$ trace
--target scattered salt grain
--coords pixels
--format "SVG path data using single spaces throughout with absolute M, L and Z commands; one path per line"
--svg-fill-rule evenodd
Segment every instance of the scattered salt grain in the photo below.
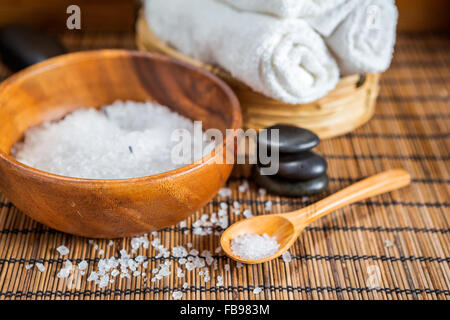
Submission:
M 282 258 L 285 263 L 290 263 L 292 261 L 292 257 L 290 253 L 288 251 L 284 253 L 283 252 Z
M 179 227 L 182 228 L 186 228 L 187 227 L 187 223 L 184 219 L 184 221 L 182 221 L 179 223 Z
M 253 294 L 258 294 L 262 292 L 263 290 L 263 289 L 259 287 L 255 287 L 253 291 Z
M 271 211 L 273 203 L 271 202 L 273 201 L 268 200 L 270 201 L 266 201 L 265 204 L 265 210 L 267 211 Z
M 67 260 L 66 259 L 64 267 L 58 272 L 57 277 L 60 278 L 68 278 L 71 273 L 72 269 L 72 265 L 71 261 Z
M 111 239 L 108 244 L 108 246 L 113 246 L 114 244 L 114 243 Z
M 16 144 L 12 149 L 12 154 L 17 160 L 30 166 L 41 170 L 71 177 L 98 179 L 116 179 L 142 177 L 169 171 L 190 163 L 211 152 L 214 147 L 213 143 L 208 143 L 201 154 L 182 154 L 180 161 L 172 162 L 172 149 L 180 143 L 171 139 L 172 133 L 178 130 L 186 130 L 190 133 L 194 134 L 194 125 L 193 121 L 174 112 L 169 108 L 150 102 L 117 101 L 101 110 L 90 108 L 79 109 L 57 122 L 47 122 L 39 126 L 31 128 L 25 132 L 24 141 Z M 191 150 L 195 142 L 185 138 L 181 143 L 190 144 L 179 150 Z
M 223 210 L 227 210 L 228 206 L 228 204 L 224 202 L 221 202 L 220 205 L 220 209 Z
M 240 257 L 245 259 L 256 260 L 265 258 L 269 257 L 277 252 L 280 246 L 276 241 L 275 237 L 271 237 L 266 234 L 261 235 L 253 234 L 248 233 L 234 238 L 231 242 L 231 249 L 234 254 Z
M 104 254 L 104 250 L 99 250 L 99 255 L 103 255 Z
M 236 263 L 236 268 L 240 269 L 241 268 L 243 267 L 243 264 L 239 262 Z
M 25 266 L 26 271 L 27 270 L 31 269 L 34 265 L 32 264 L 28 264 L 26 265 Z
M 253 217 L 253 215 L 250 209 L 245 209 L 243 212 L 244 217 L 249 218 Z
M 390 240 L 386 240 L 384 241 L 385 243 L 385 247 L 388 248 L 393 246 L 393 244 Z
M 259 187 L 258 192 L 260 196 L 265 196 L 267 192 L 266 189 L 262 188 L 260 188 Z
M 224 277 L 218 276 L 217 277 L 216 285 L 218 286 L 222 286 L 224 285 L 223 278 Z
M 182 246 L 178 246 L 173 248 L 172 249 L 172 255 L 176 258 L 182 258 L 187 256 L 188 254 L 187 250 Z
M 239 192 L 242 193 L 246 192 L 248 190 L 249 186 L 249 185 L 248 181 L 244 180 L 243 184 L 238 187 Z
M 177 277 L 182 278 L 186 275 L 184 274 L 182 269 L 178 267 L 177 268 Z
M 187 289 L 189 285 L 188 282 L 185 282 L 183 285 L 183 289 Z
M 224 270 L 227 271 L 231 270 L 230 269 L 230 265 L 229 264 L 225 264 L 224 266 Z
M 229 188 L 221 188 L 218 193 L 219 195 L 220 196 L 226 198 L 226 197 L 230 197 L 232 194 L 232 190 Z
M 178 300 L 182 298 L 183 294 L 181 291 L 174 291 L 172 295 L 175 300 Z
M 57 248 L 56 249 L 60 255 L 64 256 L 68 254 L 70 253 L 68 252 L 70 252 L 68 248 L 63 245 L 62 245 Z
M 83 260 L 84 261 L 81 261 L 78 265 L 79 270 L 82 271 L 87 269 L 88 265 L 87 261 Z
M 44 272 L 46 268 L 45 267 L 42 263 L 36 263 L 36 264 L 37 269 L 41 272 Z

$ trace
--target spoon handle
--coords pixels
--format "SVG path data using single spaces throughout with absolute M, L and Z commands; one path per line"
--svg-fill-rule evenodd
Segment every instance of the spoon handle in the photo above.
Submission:
M 404 170 L 400 169 L 393 170 L 389 170 L 362 180 L 349 186 L 326 198 L 317 202 L 314 204 L 305 208 L 287 214 L 288 218 L 292 220 L 294 224 L 299 226 L 311 223 L 327 214 L 336 210 L 342 207 L 364 199 L 397 189 L 409 185 L 411 180 L 410 174 Z

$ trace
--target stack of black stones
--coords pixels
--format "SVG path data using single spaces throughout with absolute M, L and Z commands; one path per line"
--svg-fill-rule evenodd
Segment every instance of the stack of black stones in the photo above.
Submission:
M 278 124 L 267 128 L 267 134 L 258 134 L 258 147 L 267 149 L 269 153 L 277 147 L 279 151 L 279 171 L 274 175 L 261 175 L 261 169 L 272 164 L 262 165 L 260 160 L 257 165 L 253 168 L 253 175 L 255 182 L 261 187 L 272 193 L 280 195 L 293 197 L 298 196 L 307 196 L 319 193 L 327 187 L 329 180 L 326 173 L 327 169 L 327 164 L 325 159 L 310 150 L 319 144 L 320 140 L 316 134 L 308 130 L 294 126 L 282 124 Z M 279 129 L 279 142 L 272 141 L 271 136 L 271 129 Z

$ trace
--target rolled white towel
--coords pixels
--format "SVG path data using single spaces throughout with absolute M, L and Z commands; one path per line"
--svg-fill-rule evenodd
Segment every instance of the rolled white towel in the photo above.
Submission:
M 338 6 L 342 3 L 349 1 L 347 0 L 221 0 L 241 10 L 265 13 L 284 18 L 304 18 L 317 16 Z
M 361 73 L 374 73 L 386 71 L 391 62 L 396 38 L 396 28 L 398 16 L 398 12 L 393 0 L 358 0 L 357 6 L 351 12 L 329 37 L 324 39 L 337 58 L 342 75 Z
M 204 62 L 218 65 L 227 70 L 235 77 L 257 91 L 269 97 L 291 104 L 298 104 L 311 102 L 325 95 L 336 86 L 339 79 L 339 71 L 337 65 L 320 36 L 304 21 L 297 19 L 284 20 L 265 15 L 237 11 L 229 6 L 214 0 L 150 0 L 145 2 L 146 17 L 151 30 L 161 39 L 189 56 Z

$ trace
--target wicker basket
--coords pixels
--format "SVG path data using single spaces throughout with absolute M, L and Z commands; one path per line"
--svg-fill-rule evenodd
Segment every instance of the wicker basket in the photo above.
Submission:
M 219 76 L 231 86 L 240 100 L 242 108 L 245 127 L 258 129 L 270 126 L 276 123 L 283 123 L 292 124 L 312 130 L 322 138 L 328 138 L 338 136 L 350 132 L 368 121 L 374 113 L 375 103 L 379 90 L 379 74 L 353 75 L 341 78 L 336 88 L 324 97 L 312 103 L 295 105 L 285 103 L 268 98 L 254 91 L 241 82 L 235 79 L 226 71 L 220 68 L 197 61 L 173 49 L 160 40 L 151 32 L 145 19 L 141 13 L 137 23 L 136 42 L 140 50 L 159 52 L 173 57 L 183 61 L 203 68 Z

